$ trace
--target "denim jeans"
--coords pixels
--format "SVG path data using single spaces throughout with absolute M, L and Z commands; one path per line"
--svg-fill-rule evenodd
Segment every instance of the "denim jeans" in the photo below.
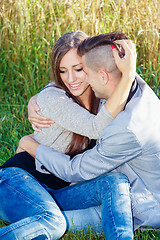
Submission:
M 49 239 L 58 239 L 65 233 L 66 229 L 72 228 L 78 231 L 81 227 L 86 228 L 87 224 L 97 231 L 97 232 L 103 229 L 106 239 L 127 239 L 125 240 L 133 239 L 133 229 L 132 222 L 131 205 L 128 180 L 125 175 L 118 173 L 112 173 L 104 175 L 94 179 L 57 190 L 51 189 L 40 183 L 25 170 L 15 167 L 8 167 L 10 168 L 0 169 L 0 218 L 12 224 L 5 227 L 0 228 L 0 239 L 3 240 L 17 239 L 21 240 L 23 239 L 28 240 L 32 239 L 36 240 Z

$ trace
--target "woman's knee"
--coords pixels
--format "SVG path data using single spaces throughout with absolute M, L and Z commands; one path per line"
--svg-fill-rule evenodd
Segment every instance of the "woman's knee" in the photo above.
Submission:
M 42 219 L 42 223 L 45 229 L 47 229 L 47 230 L 50 234 L 52 238 L 50 239 L 58 239 L 63 236 L 66 231 L 67 227 L 66 219 L 65 218 L 61 211 L 59 210 L 58 214 L 57 212 L 55 213 L 51 211 L 52 212 L 49 212 L 45 213 Z

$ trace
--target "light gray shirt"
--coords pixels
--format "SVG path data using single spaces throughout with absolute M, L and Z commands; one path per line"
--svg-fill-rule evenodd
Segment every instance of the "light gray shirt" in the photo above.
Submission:
M 98 140 L 96 145 L 94 148 L 76 156 L 71 161 L 69 156 L 59 153 L 48 147 L 41 145 L 37 148 L 36 155 L 36 159 L 57 176 L 67 181 L 83 181 L 91 179 L 108 172 L 113 171 L 123 172 L 129 179 L 131 187 L 132 207 L 134 219 L 134 225 L 135 229 L 141 226 L 145 226 L 160 227 L 160 101 L 154 93 L 144 81 L 138 77 L 138 89 L 126 106 L 124 111 L 119 114 L 103 132 Z

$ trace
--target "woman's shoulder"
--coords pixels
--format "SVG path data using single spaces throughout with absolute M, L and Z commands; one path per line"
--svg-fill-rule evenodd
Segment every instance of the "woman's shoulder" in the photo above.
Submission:
M 66 91 L 63 89 L 59 87 L 53 82 L 50 83 L 45 87 L 42 89 L 40 93 L 43 92 L 52 92 L 55 93 L 53 92 L 57 93 L 66 94 Z
M 73 100 L 68 94 L 66 91 L 58 87 L 54 84 L 49 84 L 51 85 L 48 85 L 39 93 L 37 97 L 37 101 L 38 105 L 42 107 L 43 106 L 47 107 L 46 106 L 51 104 L 52 102 L 52 107 L 54 104 L 54 106 L 58 105 L 58 106 L 62 105 L 63 106 L 69 103 L 73 102 Z
M 61 97 L 68 98 L 66 91 L 58 87 L 53 83 L 52 83 L 48 85 L 40 91 L 38 95 L 38 99 L 43 98 L 50 98 L 55 99 L 53 98 Z

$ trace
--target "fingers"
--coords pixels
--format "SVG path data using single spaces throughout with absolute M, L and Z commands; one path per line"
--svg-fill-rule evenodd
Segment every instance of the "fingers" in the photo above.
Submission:
M 52 120 L 37 114 L 34 114 L 34 118 L 33 116 L 31 117 L 30 115 L 29 120 L 32 125 L 33 130 L 37 131 L 38 132 L 42 131 L 41 130 L 41 128 L 49 128 L 51 125 L 52 124 L 56 123 Z
M 41 128 L 48 128 L 52 126 L 49 124 L 35 123 L 37 124 L 32 124 L 32 126 L 33 130 L 37 132 L 41 132 Z
M 35 118 L 30 118 L 30 123 L 32 124 L 39 125 L 43 124 L 41 125 L 50 125 L 56 123 L 54 121 L 46 118 L 47 119 Z
M 32 114 L 33 115 L 29 117 L 29 120 L 31 124 L 34 123 L 50 124 L 52 124 L 54 123 L 54 121 L 50 119 L 35 113 L 34 115 Z
M 49 121 L 45 122 L 40 122 L 42 121 L 38 122 L 36 119 L 36 121 L 32 121 L 32 126 L 33 130 L 37 131 L 38 132 L 42 131 L 41 130 L 41 128 L 48 128 L 52 125 L 50 124 L 54 124 L 54 121 L 51 122 L 53 123 L 47 122 Z
M 114 48 L 112 44 L 112 50 L 113 54 L 116 64 L 117 64 L 120 57 L 119 56 L 117 49 L 115 47 Z
M 36 95 L 32 97 L 29 102 L 28 107 L 28 119 L 29 121 L 32 125 L 33 130 L 39 132 L 41 131 L 41 128 L 49 128 L 51 125 L 52 124 L 56 123 L 52 120 L 39 114 L 38 113 L 40 109 L 38 104 L 37 103 L 37 95 Z
M 137 55 L 136 53 L 136 49 L 135 45 L 131 40 L 127 39 L 125 40 L 118 40 L 113 43 L 115 43 L 119 45 L 120 47 L 121 45 L 120 49 L 121 51 L 121 46 L 123 48 L 125 52 L 124 56 L 124 58 L 126 54 L 127 56 L 127 53 L 131 52 L 132 54 Z
M 36 99 L 32 100 L 32 104 L 31 102 L 33 108 L 36 112 L 40 111 L 39 105 L 37 103 Z
M 123 75 L 126 74 L 130 75 L 135 76 L 136 70 L 136 56 L 137 58 L 136 49 L 134 43 L 130 40 L 118 40 L 113 43 L 118 44 L 118 51 L 116 48 L 112 49 L 115 62 L 117 66 L 122 73 Z M 120 51 L 123 49 L 122 55 L 119 54 L 119 50 Z
M 32 126 L 33 130 L 37 132 L 41 132 L 42 130 L 37 127 L 36 125 L 32 124 Z
M 117 61 L 121 58 L 121 59 L 125 58 L 124 59 L 131 57 L 130 55 L 132 55 L 132 58 L 135 59 L 137 57 L 135 44 L 130 40 L 118 40 L 114 42 L 114 43 L 118 44 L 119 48 L 118 46 L 119 51 L 118 52 L 116 48 L 113 48 L 113 54 L 116 62 Z M 122 54 L 121 55 L 119 54 L 120 50 Z

